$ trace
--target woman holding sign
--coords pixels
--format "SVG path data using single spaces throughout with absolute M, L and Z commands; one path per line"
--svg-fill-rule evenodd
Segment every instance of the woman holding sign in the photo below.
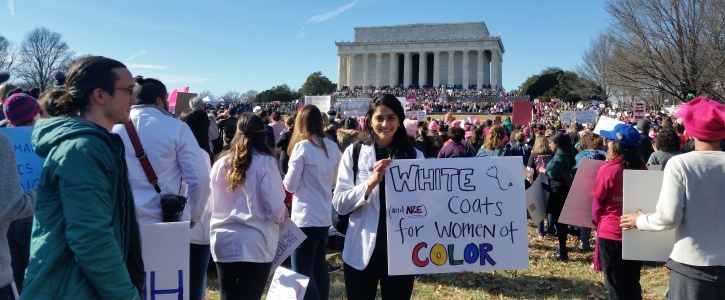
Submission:
M 623 124 L 617 124 L 612 131 L 601 130 L 601 134 L 607 141 L 609 161 L 602 166 L 597 172 L 595 185 L 591 194 L 593 198 L 592 209 L 593 222 L 597 225 L 597 245 L 595 249 L 594 262 L 596 270 L 600 264 L 604 273 L 609 299 L 641 299 L 640 272 L 642 261 L 622 260 L 622 231 L 619 225 L 623 207 L 623 174 L 625 169 L 646 170 L 646 165 L 642 159 L 637 145 L 642 137 L 634 127 Z
M 261 299 L 277 246 L 279 230 L 278 225 L 284 221 L 286 210 L 283 202 L 285 195 L 276 160 L 272 151 L 266 143 L 266 132 L 262 119 L 251 113 L 244 113 L 238 119 L 236 132 L 228 148 L 214 164 L 211 171 L 211 194 L 209 207 L 212 212 L 210 241 L 212 257 L 216 263 L 220 285 L 221 299 Z
M 385 208 L 386 204 L 384 175 L 393 158 L 398 159 L 424 159 L 423 153 L 415 149 L 408 138 L 402 122 L 405 118 L 403 108 L 397 98 L 387 93 L 373 99 L 365 118 L 365 128 L 360 141 L 345 150 L 339 168 L 336 188 L 333 199 L 333 205 L 340 214 L 350 214 L 343 255 L 346 295 L 348 299 L 374 299 L 380 282 L 382 299 L 410 299 L 412 292 L 414 279 L 414 275 L 388 276 L 387 236 Z M 353 161 L 353 156 L 358 156 L 357 162 Z
M 555 133 L 549 137 L 549 147 L 554 153 L 553 158 L 547 163 L 545 167 L 538 169 L 541 174 L 545 173 L 549 180 L 550 191 L 547 206 L 547 213 L 551 213 L 555 223 L 559 247 L 553 257 L 558 260 L 564 261 L 568 260 L 568 249 L 566 244 L 568 232 L 568 225 L 557 222 L 561 213 L 570 188 L 564 181 L 565 172 L 571 171 L 575 163 L 575 156 L 576 152 L 567 135 L 562 133 Z

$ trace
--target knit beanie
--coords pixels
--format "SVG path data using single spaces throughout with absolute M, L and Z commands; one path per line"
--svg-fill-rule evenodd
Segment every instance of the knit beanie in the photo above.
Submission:
M 703 97 L 698 97 L 682 105 L 677 113 L 677 117 L 682 118 L 686 132 L 699 140 L 711 142 L 725 140 L 725 105 L 713 100 L 707 99 Z
M 416 135 L 418 123 L 418 121 L 407 119 L 406 118 L 403 122 L 404 127 L 408 136 L 415 137 Z
M 16 93 L 7 98 L 3 103 L 3 112 L 9 123 L 14 126 L 20 126 L 29 122 L 39 113 L 40 107 L 36 99 L 29 95 L 22 93 Z

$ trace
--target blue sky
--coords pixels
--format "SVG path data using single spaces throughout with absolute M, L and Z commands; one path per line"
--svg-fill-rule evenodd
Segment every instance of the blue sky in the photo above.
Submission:
M 575 0 L 508 0 L 406 1 L 384 0 L 237 1 L 231 0 L 178 1 L 16 0 L 3 0 L 6 4 L 0 6 L 0 34 L 18 46 L 27 32 L 41 25 L 61 34 L 71 48 L 80 54 L 102 55 L 119 60 L 128 65 L 133 74 L 159 78 L 170 88 L 189 86 L 192 93 L 210 89 L 216 96 L 232 90 L 243 92 L 253 89 L 259 92 L 284 83 L 297 90 L 311 72 L 319 71 L 337 83 L 337 50 L 335 41 L 354 41 L 354 27 L 387 26 L 406 24 L 475 22 L 485 21 L 492 36 L 500 34 L 506 51 L 503 57 L 503 87 L 514 90 L 528 77 L 551 65 L 573 71 L 591 39 L 607 27 L 609 18 L 604 8 L 604 1 Z

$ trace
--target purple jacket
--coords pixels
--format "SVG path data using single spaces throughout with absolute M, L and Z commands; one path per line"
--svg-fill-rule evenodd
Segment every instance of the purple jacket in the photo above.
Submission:
M 471 148 L 466 144 L 458 142 L 453 141 L 442 148 L 439 152 L 437 158 L 446 158 L 467 157 L 473 157 L 476 155 Z

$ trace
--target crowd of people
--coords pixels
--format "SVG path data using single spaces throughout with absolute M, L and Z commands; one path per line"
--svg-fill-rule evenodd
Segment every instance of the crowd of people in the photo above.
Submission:
M 635 123 L 626 111 L 591 105 L 578 106 L 555 102 L 535 104 L 530 124 L 513 124 L 511 117 L 457 120 L 452 111 L 508 113 L 513 103 L 456 103 L 446 107 L 446 119 L 407 119 L 398 95 L 409 97 L 412 90 L 386 87 L 376 92 L 363 118 L 343 117 L 334 111 L 324 112 L 312 105 L 273 104 L 208 107 L 196 96 L 178 118 L 169 113 L 168 90 L 160 80 L 133 76 L 122 62 L 94 55 L 77 61 L 53 89 L 35 97 L 4 82 L 0 87 L 5 121 L 9 127 L 33 126 L 32 147 L 46 161 L 36 189 L 22 190 L 13 145 L 0 133 L 0 300 L 11 299 L 143 299 L 145 280 L 139 224 L 187 221 L 191 230 L 189 267 L 190 299 L 204 299 L 208 264 L 211 256 L 218 274 L 222 299 L 261 299 L 270 273 L 282 222 L 289 219 L 308 236 L 290 257 L 290 269 L 310 278 L 304 299 L 328 299 L 330 289 L 329 266 L 325 256 L 331 231 L 344 237 L 342 256 L 347 299 L 374 299 L 379 288 L 383 299 L 411 299 L 415 275 L 388 275 L 388 262 L 385 173 L 393 159 L 434 159 L 517 156 L 527 171 L 527 186 L 543 175 L 547 180 L 547 219 L 539 224 L 539 239 L 556 238 L 552 259 L 568 261 L 570 251 L 593 252 L 594 269 L 603 271 L 609 299 L 642 299 L 639 277 L 642 262 L 622 259 L 622 230 L 676 230 L 676 243 L 666 267 L 671 270 L 668 299 L 722 299 L 725 295 L 722 227 L 725 204 L 722 200 L 725 170 L 725 105 L 699 97 L 682 106 L 676 117 L 653 113 Z M 584 159 L 604 160 L 591 195 L 596 244 L 590 244 L 591 230 L 558 223 L 572 183 L 567 179 Z M 662 165 L 665 181 L 656 211 L 622 214 L 624 169 L 644 169 Z M 562 123 L 559 116 L 567 110 L 596 110 L 598 114 L 624 120 L 622 124 L 595 133 L 594 124 Z M 416 89 L 412 96 L 424 95 L 415 105 L 431 105 L 436 98 L 435 89 Z M 568 247 L 569 234 L 580 238 L 580 246 Z M 366 87 L 351 89 L 356 93 L 368 92 Z

